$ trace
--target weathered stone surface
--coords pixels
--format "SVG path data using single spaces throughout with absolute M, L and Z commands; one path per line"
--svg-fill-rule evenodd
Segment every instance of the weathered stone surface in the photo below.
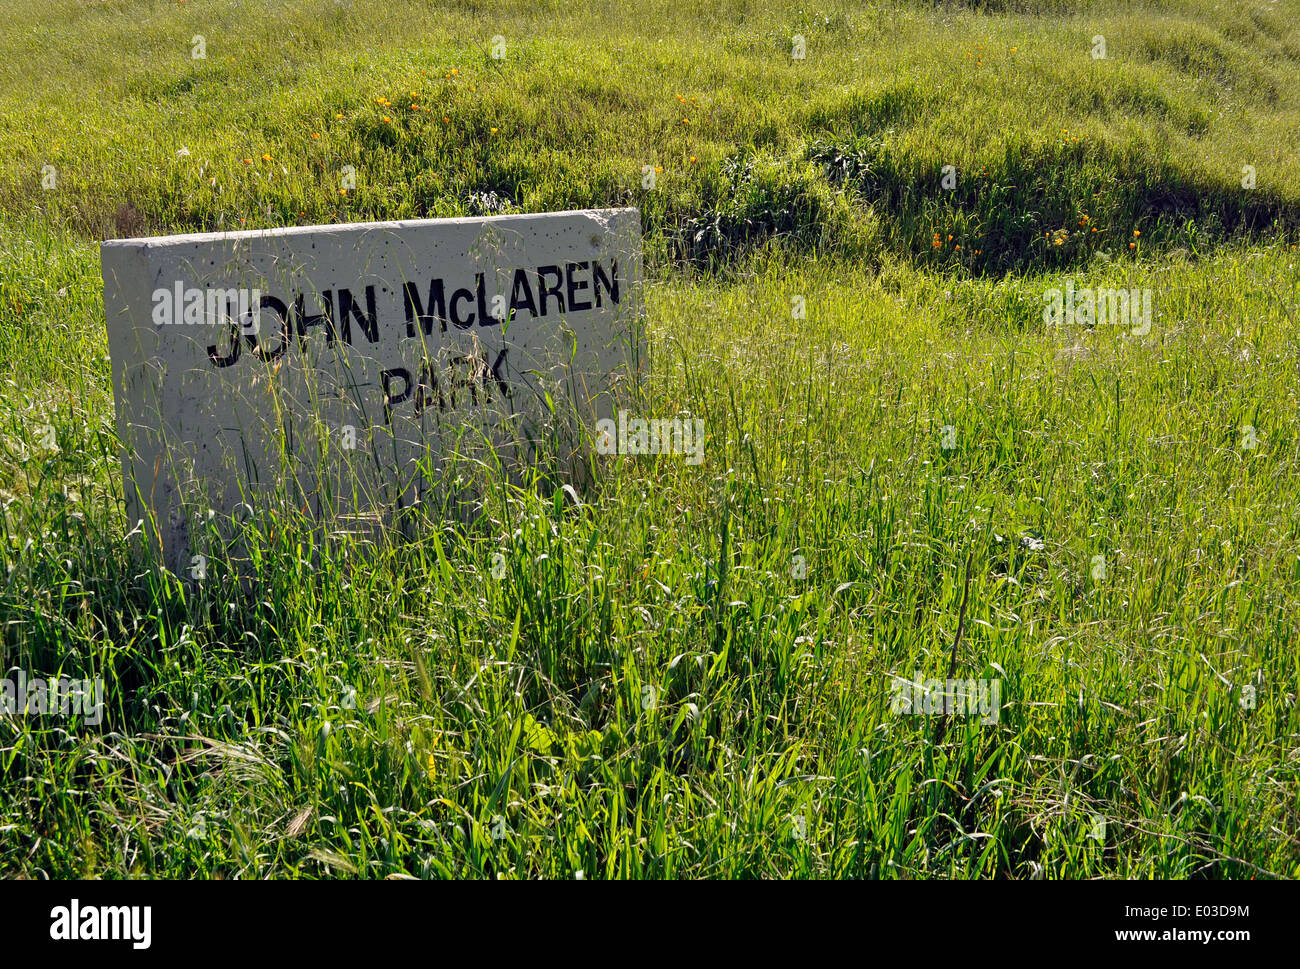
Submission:
M 101 248 L 106 310 L 129 523 L 141 518 L 173 568 L 188 562 L 194 515 L 232 515 L 278 489 L 312 514 L 379 521 L 418 500 L 424 484 L 451 448 L 485 436 L 525 461 L 529 437 L 573 442 L 572 428 L 612 413 L 611 389 L 645 365 L 641 328 L 641 255 L 639 213 L 633 208 L 463 219 L 407 221 L 108 241 Z

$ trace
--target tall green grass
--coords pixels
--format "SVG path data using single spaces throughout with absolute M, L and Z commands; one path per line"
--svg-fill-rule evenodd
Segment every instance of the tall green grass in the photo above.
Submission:
M 6 876 L 359 877 L 1293 877 L 1300 873 L 1295 638 L 1300 551 L 1296 482 L 1300 283 L 1294 239 L 1298 39 L 1286 9 L 1224 10 L 1207 3 L 902 5 L 659 4 L 626 18 L 617 6 L 467 4 L 435 11 L 376 4 L 5 3 L 12 29 L 0 37 L 0 611 L 5 669 L 105 678 L 109 705 L 102 727 L 51 718 L 0 719 L 0 869 Z M 650 380 L 626 404 L 646 416 L 703 418 L 707 459 L 604 457 L 591 486 L 565 491 L 541 473 L 512 482 L 488 471 L 475 514 L 431 516 L 410 538 L 349 542 L 286 513 L 250 522 L 246 582 L 215 565 L 201 584 L 136 555 L 122 507 L 95 240 L 103 235 L 473 213 L 489 191 L 512 210 L 634 203 L 642 209 L 649 253 Z M 1001 680 L 997 723 L 891 712 L 894 678 L 946 676 L 969 579 L 957 675 Z M 1150 287 L 1156 308 L 1151 332 L 1044 326 L 1043 292 L 1063 284 Z M 356 166 L 357 189 L 337 193 L 343 164 Z M 1087 56 L 1093 34 L 1107 36 L 1107 61 Z M 58 188 L 41 189 L 41 165 L 56 166 Z M 1240 188 L 1242 165 L 1257 167 L 1257 189 Z M 789 57 L 794 33 L 808 40 L 806 60 Z M 504 63 L 489 56 L 495 34 L 508 40 Z M 202 32 L 208 60 L 188 56 Z

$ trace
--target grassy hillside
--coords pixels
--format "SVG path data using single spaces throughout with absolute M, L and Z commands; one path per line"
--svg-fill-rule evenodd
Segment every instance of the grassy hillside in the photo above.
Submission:
M 1299 602 L 1300 170 L 1300 4 L 745 3 L 549 4 L 464 3 L 437 10 L 374 2 L 0 2 L 0 539 L 4 668 L 106 679 L 105 724 L 0 717 L 0 872 L 7 876 L 425 876 L 1294 877 L 1300 874 Z M 709 443 L 700 467 L 670 457 L 601 459 L 597 484 L 580 494 L 498 484 L 474 522 L 431 521 L 420 540 L 384 548 L 313 547 L 313 533 L 288 517 L 264 529 L 251 590 L 216 575 L 198 587 L 130 554 L 114 428 L 96 241 L 120 235 L 594 206 L 638 205 L 646 234 L 652 375 L 634 409 L 704 418 Z M 1000 682 L 996 723 L 891 711 L 895 678 L 947 676 L 956 638 L 958 675 Z M 1045 325 L 1043 293 L 1065 285 L 1150 289 L 1151 329 Z

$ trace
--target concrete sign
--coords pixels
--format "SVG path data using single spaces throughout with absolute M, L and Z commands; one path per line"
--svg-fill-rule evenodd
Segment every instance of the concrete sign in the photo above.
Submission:
M 108 241 L 101 250 L 108 332 L 129 526 L 142 519 L 172 568 L 187 565 L 192 527 L 206 515 L 234 516 L 276 491 L 310 513 L 338 520 L 389 521 L 393 512 L 416 504 L 448 454 L 487 440 L 526 461 L 531 443 L 543 439 L 571 448 L 576 424 L 588 427 L 614 413 L 613 387 L 645 367 L 641 325 L 641 248 L 638 210 L 614 209 L 463 219 L 405 221 Z

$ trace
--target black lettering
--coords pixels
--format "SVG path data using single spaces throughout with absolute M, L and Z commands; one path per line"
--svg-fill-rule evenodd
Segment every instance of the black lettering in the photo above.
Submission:
M 439 410 L 446 410 L 446 404 L 438 382 L 436 370 L 426 358 L 421 367 L 415 402 L 415 413 L 418 417 L 425 409 L 436 405 Z
M 575 271 L 584 271 L 589 269 L 589 262 L 584 261 L 577 263 L 566 263 L 568 305 L 570 312 L 574 312 L 591 309 L 592 305 L 590 300 L 578 300 L 576 294 L 580 291 L 589 289 L 589 283 L 585 280 L 578 281 L 575 277 Z
M 333 308 L 332 291 L 326 290 L 320 293 L 318 303 L 324 310 L 319 314 L 307 314 L 305 307 L 305 296 L 300 293 L 295 297 L 292 315 L 301 346 L 305 344 L 308 329 L 323 323 L 326 325 L 327 343 L 332 346 L 337 338 L 333 316 Z
M 603 302 L 601 294 L 601 287 L 602 283 L 611 296 L 615 305 L 620 302 L 617 260 L 611 260 L 611 276 L 606 275 L 599 261 L 593 261 L 592 265 L 595 300 L 597 308 L 603 306 Z
M 374 287 L 369 285 L 365 287 L 366 311 L 364 316 L 357 306 L 350 290 L 343 288 L 339 289 L 339 314 L 344 341 L 351 345 L 351 323 L 354 319 L 360 324 L 368 342 L 373 343 L 378 341 L 378 322 L 376 310 Z
M 234 318 L 238 311 L 237 304 L 232 309 L 232 301 L 227 298 L 226 314 L 231 320 L 230 330 L 231 334 L 231 348 L 228 354 L 224 355 L 220 354 L 216 345 L 207 346 L 207 352 L 215 367 L 222 368 L 231 366 L 239 360 L 242 348 L 240 341 L 240 322 Z
M 479 326 L 486 326 L 496 325 L 500 322 L 488 314 L 485 284 L 485 274 L 480 272 L 476 274 L 476 288 Z
M 508 383 L 506 382 L 503 368 L 506 362 L 508 347 L 501 350 L 491 368 L 490 374 L 491 378 L 495 381 L 503 397 L 510 398 L 510 389 Z
M 534 317 L 539 316 L 528 277 L 527 271 L 521 268 L 516 270 L 513 283 L 511 301 L 509 308 L 512 318 L 517 309 L 527 308 L 530 314 Z M 523 299 L 519 298 L 521 289 L 524 295 Z
M 540 301 L 540 315 L 544 316 L 548 314 L 547 305 L 548 297 L 554 297 L 559 305 L 559 312 L 563 313 L 565 309 L 564 297 L 561 293 L 561 289 L 564 283 L 564 276 L 559 267 L 554 265 L 550 265 L 537 268 L 538 290 Z M 548 287 L 545 277 L 550 274 L 554 274 L 554 284 Z
M 478 359 L 473 355 L 464 355 L 450 360 L 448 369 L 449 373 L 448 383 L 451 408 L 457 407 L 461 396 L 458 392 L 463 387 L 470 387 L 473 394 L 472 378 L 475 368 L 474 364 Z M 474 394 L 474 401 L 477 402 L 477 398 Z
M 287 350 L 292 338 L 292 331 L 288 307 L 276 297 L 263 295 L 260 300 L 260 309 L 271 309 L 280 317 L 281 327 L 281 337 L 279 345 L 273 350 L 268 350 L 264 345 L 260 345 L 257 334 L 249 334 L 247 338 L 250 346 L 260 359 L 271 361 L 279 358 Z
M 451 317 L 452 322 L 457 328 L 466 329 L 472 326 L 475 320 L 475 315 L 472 311 L 467 318 L 463 319 L 459 316 L 457 309 L 458 302 L 472 300 L 474 295 L 469 289 L 458 289 L 453 294 L 450 301 Z
M 381 385 L 383 393 L 384 403 L 385 423 L 391 426 L 392 405 L 403 403 L 410 397 L 412 390 L 410 372 L 403 368 L 394 368 L 381 372 Z M 393 394 L 391 384 L 394 377 L 402 380 L 402 388 L 400 394 Z
M 421 323 L 424 335 L 430 336 L 434 322 L 440 322 L 442 332 L 446 332 L 446 311 L 443 281 L 439 278 L 431 280 L 426 314 L 426 305 L 421 303 L 418 289 L 415 283 L 409 282 L 404 283 L 404 303 L 408 338 L 416 336 L 415 324 L 417 320 Z

